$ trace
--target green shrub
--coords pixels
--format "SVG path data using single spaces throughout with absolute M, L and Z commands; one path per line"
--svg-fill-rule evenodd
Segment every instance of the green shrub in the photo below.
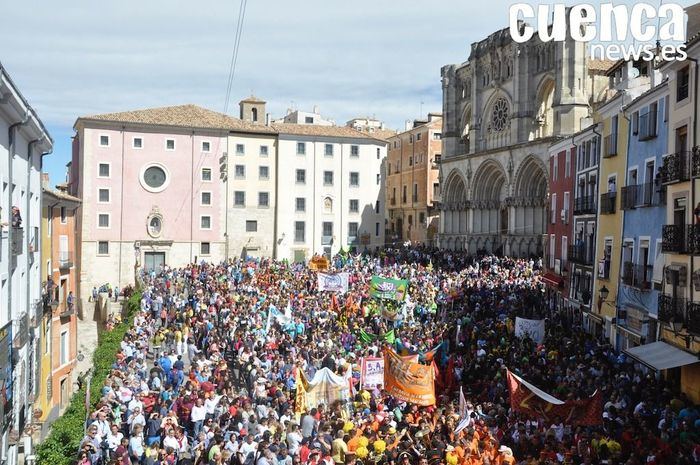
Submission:
M 75 462 L 79 446 L 84 434 L 84 429 L 86 416 L 85 401 L 85 394 L 86 384 L 72 396 L 70 403 L 63 415 L 52 424 L 50 433 L 44 441 L 37 446 L 37 464 L 42 465 L 69 465 Z M 120 324 L 114 327 L 112 331 L 100 333 L 98 346 L 93 355 L 93 373 L 90 396 L 91 402 L 91 410 L 100 399 L 100 393 L 105 380 L 110 371 L 121 342 L 126 332 L 131 328 L 134 314 L 140 309 L 141 292 L 136 292 L 128 300 L 126 304 L 126 314 Z

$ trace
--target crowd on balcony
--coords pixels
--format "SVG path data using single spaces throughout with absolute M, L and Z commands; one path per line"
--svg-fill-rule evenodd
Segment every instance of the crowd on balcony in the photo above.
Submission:
M 306 265 L 272 261 L 233 261 L 216 265 L 203 263 L 144 275 L 145 285 L 140 310 L 122 343 L 96 409 L 91 414 L 80 449 L 79 464 L 225 464 L 268 465 L 365 463 L 474 465 L 527 464 L 691 464 L 700 461 L 700 410 L 671 383 L 660 379 L 586 333 L 568 315 L 553 313 L 544 302 L 538 262 L 488 256 L 475 259 L 458 253 L 403 248 L 374 255 L 335 257 L 330 271 L 349 272 L 349 291 L 343 295 L 318 291 L 315 274 Z M 390 349 L 414 355 L 436 367 L 436 405 L 421 407 L 391 398 L 384 389 L 363 389 L 358 382 L 359 359 Z M 567 418 L 549 417 L 546 411 L 530 416 L 511 410 L 505 368 L 560 399 L 585 399 L 597 391 L 602 393 L 604 406 L 594 426 L 581 426 Z M 336 402 L 309 410 L 295 403 L 299 369 L 310 378 L 323 367 L 352 382 L 354 393 L 348 403 Z M 389 320 L 368 296 L 371 275 L 408 279 L 408 299 L 394 320 Z M 546 334 L 542 343 L 514 337 L 514 317 L 546 318 Z M 287 321 L 268 318 L 273 307 L 292 311 Z M 394 330 L 392 339 L 363 340 L 360 329 L 377 336 Z M 460 386 L 465 398 L 464 410 L 460 405 Z M 460 422 L 467 426 L 457 433 Z

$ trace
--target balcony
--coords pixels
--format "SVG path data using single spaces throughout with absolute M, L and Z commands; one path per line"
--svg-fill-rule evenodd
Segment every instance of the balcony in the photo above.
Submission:
M 597 212 L 596 209 L 595 196 L 585 196 L 581 197 L 575 198 L 574 205 L 574 215 L 590 214 L 594 214 Z
M 73 258 L 73 253 L 68 251 L 59 251 L 58 258 L 59 269 L 63 270 L 68 269 L 72 267 L 74 263 Z
M 649 112 L 639 116 L 639 122 L 638 120 L 639 130 L 638 139 L 641 141 L 649 140 L 657 136 L 656 126 L 657 114 L 656 112 Z
M 662 252 L 666 253 L 689 254 L 700 254 L 700 224 L 694 225 L 662 225 Z
M 645 183 L 641 184 L 633 185 L 623 187 L 621 191 L 621 200 L 622 204 L 621 208 L 624 210 L 629 210 L 637 208 L 662 205 L 665 201 L 665 189 L 660 186 L 656 187 L 654 183 Z
M 692 152 L 686 151 L 681 151 L 669 155 L 664 158 L 663 164 L 660 169 L 661 179 L 663 184 L 671 184 L 689 180 L 690 166 L 690 160 L 693 158 L 693 170 L 695 174 L 695 159 L 696 157 L 692 157 Z
M 593 259 L 586 249 L 585 245 L 572 245 L 568 247 L 568 260 L 573 263 L 581 264 L 586 265 L 592 265 Z
M 611 134 L 604 137 L 603 154 L 603 158 L 609 158 L 613 157 L 617 155 L 617 134 Z
M 614 214 L 616 210 L 616 201 L 617 197 L 616 192 L 610 192 L 608 193 L 602 194 L 600 200 L 601 214 Z
M 686 324 L 686 314 L 687 300 L 682 297 L 675 297 L 664 294 L 660 294 L 658 300 L 658 312 L 659 320 L 666 323 L 674 322 L 679 323 Z
M 623 275 L 622 280 L 624 284 L 641 290 L 648 290 L 651 288 L 652 266 L 650 265 L 642 264 L 642 265 L 627 261 L 623 266 Z
M 700 334 L 700 303 L 693 302 L 687 304 L 687 310 L 686 327 L 689 332 L 695 334 Z

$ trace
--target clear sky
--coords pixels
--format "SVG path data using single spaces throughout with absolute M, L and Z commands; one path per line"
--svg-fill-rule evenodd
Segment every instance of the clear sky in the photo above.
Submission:
M 508 8 L 512 1 L 438 0 L 430 2 L 423 0 L 248 0 L 239 56 L 228 113 L 237 116 L 237 102 L 252 93 L 266 100 L 272 117 L 282 117 L 290 106 L 307 111 L 317 104 L 322 114 L 340 124 L 356 116 L 375 116 L 394 129 L 403 128 L 405 120 L 419 117 L 421 111 L 441 111 L 440 66 L 467 61 L 471 43 L 485 38 L 489 33 L 508 25 Z M 194 103 L 221 112 L 224 108 L 229 66 L 239 5 L 238 0 L 100 0 L 71 0 L 63 3 L 50 0 L 29 0 L 22 2 L 4 2 L 0 35 L 0 60 L 48 128 L 55 141 L 54 154 L 45 159 L 52 183 L 62 182 L 69 157 L 73 124 L 78 116 L 160 106 Z M 695 2 L 679 1 L 683 5 Z

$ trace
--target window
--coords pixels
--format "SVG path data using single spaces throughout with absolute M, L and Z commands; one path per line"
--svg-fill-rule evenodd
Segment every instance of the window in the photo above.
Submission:
M 377 238 L 380 234 L 380 224 L 381 223 L 377 222 L 375 224 L 375 236 L 377 236 Z
M 262 157 L 267 157 L 269 152 L 267 151 L 269 150 L 267 145 L 261 145 L 260 148 L 259 155 Z
M 349 176 L 350 180 L 350 186 L 353 187 L 358 187 L 359 185 L 359 173 L 357 172 L 350 172 Z
M 349 212 L 352 213 L 358 213 L 359 211 L 359 200 L 357 199 L 350 199 L 349 202 Z
M 556 236 L 557 235 L 551 234 L 549 238 L 549 268 L 553 270 L 555 263 L 555 258 L 556 240 Z
M 98 244 L 98 249 L 97 254 L 100 255 L 108 255 L 109 253 L 109 242 L 105 241 L 99 241 Z
M 420 141 L 421 139 L 421 133 L 418 133 L 416 136 L 416 141 Z
M 633 135 L 637 135 L 639 131 L 639 113 L 638 111 L 633 113 L 632 118 L 632 131 Z
M 200 219 L 200 228 L 203 229 L 211 229 L 211 217 L 207 215 L 203 215 Z
M 244 144 L 236 144 L 236 154 L 239 155 L 244 155 L 245 151 L 245 147 Z
M 407 186 L 405 185 L 403 186 L 402 199 L 402 203 L 406 203 L 407 201 Z
M 200 245 L 200 255 L 210 255 L 210 243 L 208 242 L 201 242 Z
M 98 176 L 103 178 L 107 178 L 110 177 L 110 164 L 106 163 L 100 163 L 99 165 L 98 172 Z
M 306 146 L 304 142 L 298 142 L 297 145 L 297 155 L 305 155 L 306 151 Z
M 175 140 L 173 139 L 166 139 L 166 150 L 171 151 L 175 150 Z
M 269 192 L 259 192 L 258 195 L 258 207 L 269 207 Z
M 305 124 L 313 124 L 314 122 L 314 118 L 312 117 L 306 116 L 305 119 Z
M 380 202 L 378 199 L 375 203 L 375 214 L 379 214 L 380 210 Z
M 208 141 L 202 141 L 202 152 L 210 152 L 210 142 Z
M 440 195 L 440 187 L 439 183 L 434 183 L 433 186 L 433 196 L 434 198 L 438 198 Z
M 259 166 L 259 179 L 263 180 L 265 179 L 269 179 L 269 167 L 267 166 Z
M 257 108 L 252 108 L 251 110 L 252 120 L 253 122 L 257 122 L 258 120 L 258 112 Z
M 419 221 L 421 225 L 424 225 L 425 223 L 425 214 L 424 212 L 420 212 L 419 215 Z
M 333 155 L 333 145 L 331 144 L 325 144 L 324 152 L 324 156 L 328 156 L 332 157 Z
M 201 180 L 204 181 L 211 181 L 212 179 L 212 170 L 209 168 L 202 168 L 201 173 Z
M 359 157 L 359 146 L 357 145 L 351 145 L 350 150 L 351 148 L 350 156 L 353 157 Z
M 110 139 L 108 135 L 100 135 L 100 146 L 105 147 L 109 147 L 110 145 Z
M 143 148 L 143 139 L 140 137 L 134 137 L 132 141 L 132 147 L 135 149 L 139 149 Z
M 409 144 L 412 144 L 413 142 L 413 136 L 411 133 L 409 136 Z
M 689 77 L 690 69 L 688 65 L 677 72 L 676 81 L 677 97 L 676 102 L 683 100 L 689 96 Z
M 553 158 L 552 168 L 552 181 L 556 182 L 558 179 L 558 165 L 559 157 L 557 153 Z
M 257 232 L 258 228 L 257 221 L 255 220 L 246 220 L 246 232 Z
M 442 136 L 442 134 L 440 133 L 434 133 L 433 136 L 433 140 L 441 140 Z
M 305 206 L 306 204 L 306 199 L 304 198 L 296 198 L 295 201 L 295 211 L 298 212 L 305 212 L 306 210 Z
M 324 183 L 325 186 L 332 186 L 333 184 L 333 172 L 331 171 L 324 171 L 323 175 Z
M 296 172 L 296 183 L 299 184 L 305 184 L 306 182 L 306 173 L 305 169 L 297 169 Z
M 60 336 L 60 365 L 64 365 L 68 363 L 69 359 L 69 346 L 68 331 L 66 330 L 62 330 Z
M 60 221 L 62 224 L 66 224 L 67 221 L 66 208 L 67 207 L 64 206 L 60 207 Z
M 243 191 L 235 191 L 234 194 L 234 206 L 241 207 L 245 206 L 245 192 Z
M 235 178 L 238 179 L 245 179 L 245 165 L 235 165 Z
M 357 238 L 358 232 L 358 228 L 359 226 L 357 222 L 349 222 L 348 225 L 348 242 L 354 242 Z
M 106 213 L 100 213 L 102 214 L 98 214 L 98 228 L 109 228 L 110 226 L 110 215 Z
M 100 203 L 109 203 L 110 199 L 110 190 L 106 188 L 100 188 L 98 191 L 98 198 Z M 65 207 L 61 207 L 62 223 L 64 219 L 64 213 Z
M 669 97 L 667 94 L 664 98 L 664 122 L 667 122 L 669 117 Z
M 296 221 L 294 231 L 295 231 L 294 236 L 294 241 L 298 243 L 301 242 L 305 242 L 305 222 L 303 221 Z
M 418 200 L 418 184 L 414 182 L 413 187 L 412 200 L 413 202 L 417 202 Z
M 381 180 L 381 176 L 382 175 L 378 174 L 376 176 L 376 184 L 379 185 L 380 185 Z
M 555 192 L 551 197 L 551 223 L 554 224 L 556 223 L 557 207 L 557 195 Z
M 333 235 L 333 223 L 331 222 L 323 222 L 322 225 L 322 236 L 323 236 L 330 239 Z
M 206 206 L 212 205 L 211 204 L 211 192 L 201 192 L 201 205 Z
M 561 249 L 561 261 L 564 267 L 566 266 L 568 255 L 568 236 L 562 236 Z
M 377 148 L 376 151 L 376 157 L 378 161 L 381 157 L 381 152 L 380 148 Z
M 151 192 L 159 192 L 163 190 L 167 187 L 168 177 L 163 167 L 158 165 L 153 165 L 145 168 L 142 172 L 140 180 L 143 187 Z
M 570 151 L 566 151 L 565 156 L 565 178 L 571 176 L 571 153 Z
M 411 155 L 409 158 L 409 166 L 412 166 L 413 164 L 413 158 Z
M 563 203 L 562 208 L 565 212 L 563 220 L 564 224 L 568 224 L 568 214 L 570 206 L 570 192 L 566 191 L 568 192 L 564 192 Z

